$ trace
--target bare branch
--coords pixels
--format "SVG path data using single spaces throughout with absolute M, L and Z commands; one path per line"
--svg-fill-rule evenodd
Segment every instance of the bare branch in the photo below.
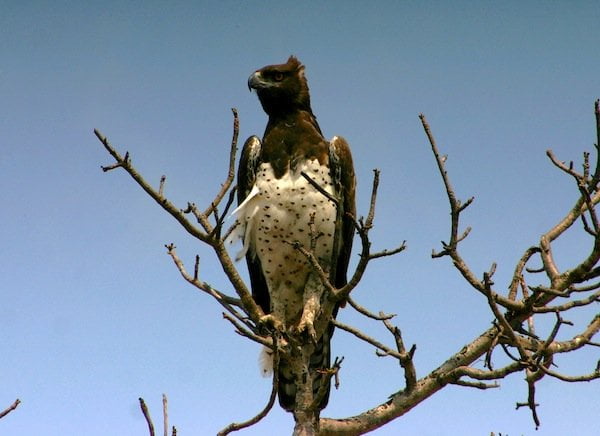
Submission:
M 339 372 L 341 369 L 341 365 L 345 357 L 340 358 L 336 357 L 333 364 L 330 369 L 328 368 L 318 371 L 322 374 L 324 374 L 325 378 L 321 384 L 318 391 L 314 396 L 311 408 L 316 409 L 328 392 L 332 377 L 336 378 L 335 379 L 335 388 L 338 389 L 340 384 L 339 381 Z
M 548 352 L 552 354 L 557 353 L 566 353 L 580 348 L 586 345 L 594 345 L 591 340 L 600 330 L 600 314 L 597 314 L 584 331 L 579 334 L 572 339 L 568 341 L 554 342 L 548 345 Z
M 120 167 L 124 169 L 137 183 L 141 188 L 172 216 L 194 237 L 206 243 L 210 243 L 206 234 L 188 221 L 182 211 L 175 207 L 171 202 L 166 199 L 157 191 L 149 185 L 146 181 L 131 164 L 129 157 L 127 152 L 124 158 L 116 151 L 105 136 L 96 129 L 93 131 L 97 137 L 102 143 L 106 149 L 117 162 L 117 164 L 110 167 L 103 167 L 103 171 Z
M 17 398 L 11 405 L 2 411 L 0 413 L 0 419 L 4 417 L 17 408 L 20 403 L 21 403 L 20 399 Z
M 277 394 L 279 382 L 279 361 L 280 363 L 279 350 L 275 333 L 272 337 L 274 353 L 272 389 L 269 399 L 265 407 L 256 416 L 246 421 L 239 423 L 232 423 L 218 433 L 217 436 L 224 436 L 234 431 L 237 431 L 254 425 L 265 417 L 273 407 Z
M 166 176 L 164 175 L 162 175 L 160 179 L 158 195 L 161 197 L 163 197 L 164 193 L 164 187 L 166 180 Z
M 352 334 L 358 338 L 372 345 L 383 352 L 385 354 L 380 354 L 380 356 L 391 356 L 400 360 L 404 357 L 400 353 L 386 346 L 380 342 L 357 329 L 334 319 L 332 323 L 338 328 Z
M 306 257 L 314 271 L 316 272 L 326 289 L 333 294 L 335 293 L 335 288 L 330 281 L 328 276 L 323 269 L 319 263 L 317 259 L 313 253 L 305 248 L 302 244 L 296 241 L 283 241 L 290 245 L 299 252 Z
M 378 321 L 382 321 L 388 319 L 390 319 L 396 316 L 395 314 L 382 314 L 381 311 L 379 315 L 373 313 L 368 310 L 354 301 L 350 296 L 347 300 L 351 307 L 352 307 L 356 310 L 363 315 L 367 317 Z
M 145 419 L 149 429 L 149 435 L 151 436 L 155 436 L 155 432 L 153 423 L 147 406 L 144 400 L 140 396 L 139 400 L 140 406 Z
M 380 175 L 380 169 L 374 169 L 373 171 L 374 175 L 372 189 L 370 204 L 369 210 L 365 224 L 365 229 L 371 229 L 373 225 L 373 221 L 375 216 L 376 201 Z
M 594 104 L 594 109 L 596 125 L 596 141 L 597 157 L 596 166 L 592 180 L 590 184 L 590 189 L 595 189 L 600 181 L 600 99 L 597 99 Z
M 369 259 L 370 260 L 376 259 L 382 257 L 391 256 L 401 252 L 405 250 L 406 248 L 406 240 L 404 240 L 400 246 L 396 248 L 390 250 L 386 249 L 376 253 L 370 254 Z
M 428 138 L 441 176 L 444 184 L 451 208 L 451 236 L 450 243 L 446 245 L 448 250 L 455 250 L 455 247 L 458 242 L 458 231 L 459 215 L 465 208 L 471 204 L 474 199 L 472 196 L 462 207 L 460 202 L 457 198 L 446 171 L 445 166 L 446 159 L 440 155 L 433 135 L 424 114 L 420 114 L 419 116 L 426 134 Z M 464 234 L 463 239 L 467 236 Z
M 231 142 L 229 161 L 228 172 L 225 182 L 222 184 L 221 189 L 217 194 L 211 204 L 203 213 L 204 216 L 208 216 L 212 214 L 231 186 L 235 176 L 235 163 L 237 151 L 237 146 L 239 131 L 239 121 L 237 109 L 231 108 L 234 117 L 233 124 L 233 136 Z
M 519 261 L 516 266 L 513 274 L 513 278 L 509 287 L 509 294 L 508 298 L 511 300 L 515 300 L 517 296 L 517 293 L 519 285 L 523 284 L 523 271 L 531 258 L 536 254 L 540 252 L 539 247 L 534 246 L 528 248 L 523 255 Z M 539 271 L 542 272 L 543 268 Z
M 494 370 L 483 370 L 467 366 L 461 366 L 447 373 L 447 377 L 451 380 L 456 380 L 465 376 L 477 380 L 496 380 L 501 379 L 513 373 L 521 371 L 524 367 L 522 362 L 515 361 L 501 368 Z
M 449 383 L 452 384 L 467 387 L 478 388 L 476 389 L 486 390 L 492 388 L 497 388 L 501 386 L 496 382 L 489 384 L 490 383 L 480 382 L 474 382 L 462 380 L 458 379 Z
M 269 348 L 272 348 L 273 346 L 272 342 L 267 339 L 266 338 L 255 333 L 250 329 L 248 325 L 245 327 L 234 317 L 224 312 L 223 311 L 222 315 L 224 319 L 225 319 L 234 325 L 236 333 Z
M 330 201 L 334 203 L 337 209 L 338 207 L 339 209 L 340 200 L 328 192 L 322 187 L 312 178 L 306 173 L 303 171 L 299 174 L 304 178 L 318 191 Z
M 385 326 L 394 337 L 397 349 L 400 356 L 400 364 L 404 371 L 405 375 L 406 391 L 409 392 L 415 388 L 417 382 L 416 371 L 413 360 L 414 353 L 416 352 L 416 345 L 412 345 L 411 350 L 407 352 L 403 341 L 400 329 L 396 326 L 392 325 L 389 319 L 385 319 L 383 322 Z M 380 316 L 384 315 L 380 312 Z
M 536 429 L 539 428 L 540 422 L 539 418 L 537 414 L 537 407 L 539 404 L 535 402 L 535 382 L 536 380 L 532 380 L 529 374 L 532 372 L 526 369 L 527 376 L 528 392 L 528 397 L 527 402 L 523 403 L 517 403 L 516 408 L 518 409 L 522 407 L 528 407 L 532 413 L 532 417 L 536 426 Z
M 162 397 L 163 405 L 163 430 L 164 436 L 168 436 L 168 405 L 167 396 L 163 393 Z
M 199 261 L 199 256 L 196 256 L 196 260 L 194 270 L 194 277 L 190 276 L 185 269 L 183 263 L 176 253 L 176 248 L 174 244 L 168 244 L 164 246 L 167 248 L 167 254 L 170 256 L 177 267 L 180 273 L 185 280 L 199 289 L 207 293 L 213 297 L 224 307 L 231 313 L 236 313 L 232 306 L 236 306 L 244 310 L 241 300 L 229 296 L 215 289 L 209 284 L 198 279 Z
M 566 311 L 572 308 L 577 307 L 585 306 L 595 302 L 600 302 L 600 291 L 598 291 L 584 299 L 570 301 L 561 305 L 553 306 L 533 307 L 532 309 L 534 313 L 562 312 Z
M 507 335 L 511 339 L 511 343 L 518 349 L 520 356 L 523 361 L 528 361 L 528 356 L 525 350 L 521 345 L 512 327 L 498 308 L 495 299 L 496 296 L 486 284 L 486 295 L 488 299 L 488 303 L 494 315 L 499 322 L 501 327 L 501 332 Z M 486 272 L 484 275 L 484 280 L 487 284 L 488 280 L 488 275 Z
M 196 211 L 195 215 L 204 231 L 192 224 L 185 216 L 186 212 L 175 207 L 170 201 L 160 196 L 158 192 L 147 183 L 131 164 L 127 154 L 124 159 L 120 155 L 103 135 L 96 129 L 94 133 L 117 162 L 148 194 L 183 226 L 191 235 L 212 247 L 224 271 L 239 297 L 245 310 L 253 321 L 257 323 L 264 314 L 259 306 L 254 301 L 244 282 L 239 275 L 222 241 L 212 236 L 213 227 L 209 222 L 206 214 L 198 213 L 194 206 L 188 205 L 189 210 Z M 232 149 L 230 160 L 235 161 L 235 152 L 237 137 L 235 124 L 236 113 L 234 109 L 234 137 L 232 141 Z M 212 212 L 227 191 L 223 187 L 207 211 Z M 232 172 L 231 167 L 230 162 L 230 175 Z M 227 180 L 224 186 L 228 184 Z
M 562 381 L 569 382 L 587 382 L 595 380 L 600 378 L 600 370 L 596 369 L 591 373 L 589 374 L 577 376 L 568 376 L 548 369 L 543 366 L 540 366 L 540 369 L 546 374 L 554 378 L 556 378 Z

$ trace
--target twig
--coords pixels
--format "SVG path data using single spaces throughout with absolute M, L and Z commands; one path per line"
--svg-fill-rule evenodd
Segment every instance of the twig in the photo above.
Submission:
M 229 161 L 228 172 L 225 182 L 222 184 L 221 189 L 217 194 L 209 207 L 204 211 L 203 215 L 208 216 L 212 214 L 231 186 L 235 176 L 235 162 L 237 151 L 237 145 L 239 130 L 239 122 L 238 113 L 236 108 L 231 108 L 234 117 L 233 124 L 233 136 L 231 142 Z
M 509 294 L 508 296 L 509 300 L 516 300 L 518 288 L 523 282 L 523 271 L 526 267 L 526 265 L 532 257 L 536 254 L 540 252 L 539 247 L 533 246 L 526 250 L 521 258 L 518 262 L 516 266 L 513 274 L 513 278 L 509 286 Z M 543 272 L 542 268 L 539 272 Z M 528 270 L 527 270 L 529 272 L 533 272 Z
M 270 348 L 274 345 L 272 343 L 264 337 L 257 334 L 252 331 L 250 326 L 247 323 L 245 329 L 240 322 L 230 315 L 224 312 L 222 314 L 223 318 L 233 324 L 236 329 L 236 333 L 240 335 L 245 337 L 265 346 Z
M 167 396 L 163 393 L 162 397 L 163 405 L 163 422 L 164 436 L 168 436 L 168 409 Z
M 404 358 L 400 353 L 386 346 L 375 339 L 365 334 L 359 330 L 355 328 L 341 322 L 337 320 L 332 320 L 332 323 L 338 328 L 352 334 L 358 338 L 374 346 L 378 349 L 383 351 L 383 354 L 377 354 L 381 357 L 386 356 L 391 356 L 400 360 Z
M 131 164 L 128 152 L 123 158 L 115 149 L 108 140 L 99 130 L 95 129 L 94 132 L 96 136 L 101 142 L 109 153 L 117 161 L 116 165 L 101 168 L 105 171 L 119 167 L 123 168 L 138 184 L 141 188 L 182 225 L 191 235 L 204 242 L 209 243 L 207 235 L 187 220 L 183 212 L 173 205 L 171 202 L 164 198 L 143 178 Z
M 377 321 L 381 321 L 392 318 L 396 316 L 395 314 L 382 314 L 381 311 L 379 315 L 372 312 L 355 302 L 353 298 L 348 297 L 348 304 L 356 310 L 363 315 L 369 318 L 373 319 Z
M 515 332 L 512 327 L 504 316 L 499 310 L 495 300 L 496 295 L 491 291 L 488 273 L 484 273 L 484 278 L 486 293 L 488 299 L 488 303 L 494 315 L 499 322 L 501 328 L 501 332 L 509 337 L 513 346 L 516 347 L 519 352 L 520 356 L 523 361 L 527 361 L 528 357 L 527 353 L 516 336 Z
M 176 248 L 174 244 L 168 244 L 164 246 L 167 248 L 167 253 L 172 259 L 184 279 L 192 285 L 210 295 L 214 298 L 227 310 L 243 322 L 247 322 L 234 308 L 234 306 L 240 308 L 245 312 L 246 309 L 240 300 L 227 295 L 215 289 L 209 284 L 198 279 L 197 275 L 199 267 L 199 258 L 197 255 L 194 270 L 194 277 L 190 276 L 185 269 L 183 263 L 175 251 Z
M 337 390 L 340 384 L 339 379 L 339 372 L 341 369 L 341 365 L 345 357 L 340 358 L 336 357 L 332 366 L 329 368 L 318 370 L 318 372 L 324 375 L 324 379 L 321 384 L 316 394 L 314 395 L 312 403 L 310 407 L 312 409 L 317 409 L 319 405 L 322 401 L 329 391 L 330 386 L 331 382 L 331 378 L 334 377 L 335 379 L 334 385 Z
M 550 376 L 558 379 L 565 382 L 588 382 L 593 380 L 600 379 L 600 371 L 597 367 L 592 373 L 578 376 L 568 376 L 551 370 L 547 368 L 542 365 L 540 368 L 544 373 Z
M 365 228 L 369 230 L 372 228 L 375 215 L 376 202 L 379 183 L 380 175 L 380 169 L 374 169 L 373 172 L 374 174 L 372 188 L 370 203 L 369 211 L 365 223 Z
M 312 252 L 308 250 L 300 243 L 296 241 L 284 241 L 283 242 L 288 244 L 298 251 L 304 256 L 306 257 L 314 271 L 316 272 L 320 280 L 328 291 L 333 295 L 336 291 L 334 286 L 331 282 L 327 274 L 321 266 L 318 261 L 316 257 Z
M 458 237 L 459 214 L 471 204 L 475 197 L 471 197 L 465 204 L 461 205 L 459 200 L 457 200 L 455 192 L 452 186 L 446 171 L 445 166 L 446 159 L 440 156 L 435 140 L 424 114 L 420 114 L 419 117 L 429 141 L 447 194 L 451 208 L 451 237 L 450 241 L 446 246 L 444 251 L 439 254 L 439 256 L 451 253 L 449 252 L 455 250 L 456 246 L 460 239 L 464 239 L 469 232 L 465 232 L 461 238 Z
M 0 419 L 4 417 L 17 408 L 20 403 L 21 403 L 20 399 L 17 398 L 11 405 L 4 410 L 0 412 Z
M 483 370 L 467 366 L 463 366 L 456 368 L 448 373 L 446 376 L 451 380 L 457 380 L 460 378 L 465 376 L 477 380 L 497 380 L 505 377 L 508 375 L 522 370 L 524 366 L 522 362 L 515 361 L 503 367 L 493 370 Z
M 140 406 L 143 414 L 148 426 L 149 430 L 149 435 L 151 436 L 155 436 L 155 432 L 153 423 L 148 409 L 146 404 L 144 400 L 140 396 L 139 400 Z
M 562 312 L 566 311 L 572 308 L 577 307 L 585 306 L 595 302 L 600 302 L 600 291 L 597 291 L 586 298 L 578 300 L 573 300 L 568 302 L 561 305 L 553 306 L 533 307 L 532 309 L 534 313 Z
M 401 356 L 399 360 L 400 364 L 404 371 L 405 375 L 406 391 L 411 392 L 416 386 L 417 380 L 416 373 L 416 369 L 414 365 L 413 358 L 416 351 L 416 347 L 415 343 L 407 353 L 400 329 L 396 326 L 392 325 L 389 319 L 383 320 L 385 326 L 394 337 L 399 355 Z M 383 316 L 383 313 L 379 314 Z
M 333 293 L 335 301 L 345 301 L 348 297 L 353 289 L 359 284 L 370 260 L 370 249 L 371 243 L 368 234 L 373 225 L 379 179 L 380 171 L 375 168 L 373 180 L 369 212 L 365 223 L 362 219 L 357 221 L 355 217 L 349 214 L 346 214 L 348 218 L 352 220 L 361 241 L 361 248 L 360 259 L 356 268 L 350 279 L 344 286 Z
M 462 380 L 458 379 L 449 383 L 452 384 L 467 387 L 477 388 L 478 389 L 485 390 L 493 388 L 497 388 L 501 386 L 496 382 L 489 384 L 490 383 L 480 382 L 475 382 Z
M 370 260 L 376 259 L 382 257 L 391 256 L 401 252 L 405 250 L 406 248 L 406 240 L 404 240 L 399 247 L 390 250 L 386 249 L 376 253 L 370 254 L 369 257 Z
M 540 427 L 540 421 L 537 412 L 537 406 L 539 405 L 535 400 L 536 388 L 535 383 L 538 379 L 530 375 L 531 371 L 527 369 L 526 372 L 528 374 L 527 378 L 528 392 L 528 397 L 527 402 L 520 404 L 526 406 L 530 409 L 534 423 L 535 423 L 536 429 Z M 519 404 L 517 404 L 517 408 L 519 408 Z
M 160 179 L 159 186 L 158 196 L 163 197 L 164 193 L 164 187 L 166 180 L 166 176 L 164 175 L 162 175 Z
M 340 203 L 339 199 L 334 196 L 328 192 L 322 187 L 312 178 L 306 173 L 303 171 L 300 172 L 301 176 L 307 180 L 317 191 L 326 197 L 329 201 L 333 202 L 336 207 L 337 208 L 338 208 Z
M 232 423 L 218 433 L 217 436 L 225 436 L 230 433 L 254 425 L 265 417 L 273 407 L 277 394 L 279 382 L 279 361 L 280 363 L 279 348 L 275 332 L 272 337 L 274 353 L 273 356 L 273 369 L 272 390 L 268 401 L 265 407 L 254 417 L 246 421 L 239 423 Z
M 223 302 L 229 305 L 240 307 L 242 307 L 241 300 L 231 297 L 218 291 L 208 284 L 198 279 L 199 263 L 199 257 L 197 254 L 194 269 L 194 277 L 190 276 L 185 269 L 183 263 L 176 253 L 176 247 L 173 243 L 164 245 L 167 250 L 167 254 L 170 256 L 185 280 L 202 290 L 208 293 L 220 302 Z

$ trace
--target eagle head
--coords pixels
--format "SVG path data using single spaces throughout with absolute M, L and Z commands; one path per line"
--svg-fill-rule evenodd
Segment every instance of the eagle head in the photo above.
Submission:
M 275 116 L 299 110 L 305 110 L 312 113 L 310 102 L 309 91 L 306 79 L 304 73 L 304 66 L 295 56 L 290 56 L 286 63 L 266 66 L 254 72 L 248 79 L 248 86 L 250 90 L 255 89 L 264 110 L 269 116 Z

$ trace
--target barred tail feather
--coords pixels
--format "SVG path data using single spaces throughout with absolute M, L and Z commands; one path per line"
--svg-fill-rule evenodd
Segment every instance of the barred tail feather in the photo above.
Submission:
M 310 374 L 313 380 L 313 396 L 316 396 L 323 384 L 327 383 L 326 390 L 319 405 L 318 410 L 324 409 L 327 405 L 330 393 L 330 380 L 323 370 L 329 369 L 330 365 L 330 339 L 334 329 L 328 328 L 317 342 L 314 354 L 310 357 L 309 370 Z M 279 377 L 278 396 L 281 407 L 290 412 L 294 410 L 296 393 L 296 386 L 294 377 L 289 367 L 282 358 L 279 365 Z

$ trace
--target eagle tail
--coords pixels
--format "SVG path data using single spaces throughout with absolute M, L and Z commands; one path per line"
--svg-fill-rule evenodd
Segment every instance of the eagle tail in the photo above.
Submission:
M 330 367 L 331 353 L 330 342 L 333 331 L 333 325 L 326 330 L 321 338 L 317 341 L 314 352 L 310 359 L 309 366 L 309 373 L 313 380 L 313 397 L 316 397 L 323 386 L 325 390 L 317 409 L 320 411 L 327 406 L 329 398 L 331 381 L 326 372 Z M 278 377 L 279 381 L 278 388 L 278 396 L 281 407 L 290 412 L 294 410 L 296 393 L 296 383 L 292 371 L 283 358 L 279 365 Z

